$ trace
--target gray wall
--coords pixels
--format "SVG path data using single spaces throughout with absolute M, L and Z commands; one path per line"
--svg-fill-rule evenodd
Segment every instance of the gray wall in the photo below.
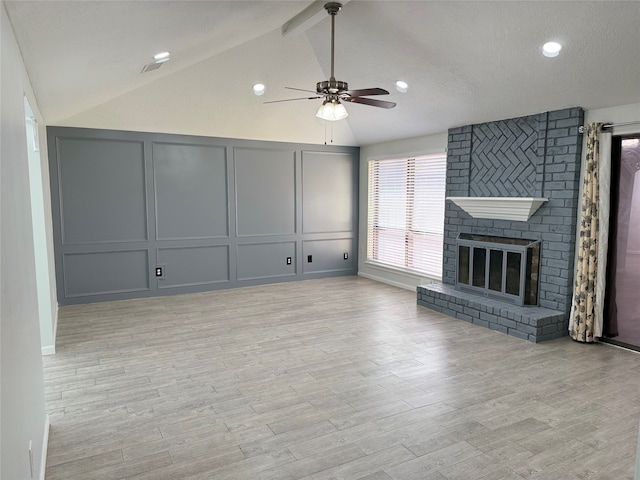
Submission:
M 49 127 L 48 133 L 58 298 L 60 305 L 198 291 L 357 273 L 357 219 L 358 148 L 323 146 L 132 132 Z M 155 267 L 163 267 L 163 277 L 155 277 Z
M 42 362 L 38 314 L 38 305 L 30 199 L 24 101 L 26 95 L 40 123 L 42 121 L 15 37 L 3 3 L 0 3 L 0 42 L 2 65 L 0 72 L 1 97 L 0 166 L 0 216 L 1 220 L 0 259 L 1 306 L 0 372 L 0 479 L 31 479 L 28 450 L 31 440 L 34 465 L 33 478 L 41 478 L 41 469 L 46 457 L 46 442 L 47 436 Z
M 472 218 L 448 199 L 445 209 L 445 229 L 443 269 L 443 283 L 453 285 L 455 281 L 456 238 L 459 232 L 542 240 L 540 283 L 540 306 L 569 313 L 571 304 L 582 141 L 578 126 L 583 125 L 584 113 L 581 108 L 572 108 L 524 117 L 450 129 L 448 142 L 446 195 L 467 197 L 500 196 L 525 197 L 537 196 L 550 199 L 526 222 Z

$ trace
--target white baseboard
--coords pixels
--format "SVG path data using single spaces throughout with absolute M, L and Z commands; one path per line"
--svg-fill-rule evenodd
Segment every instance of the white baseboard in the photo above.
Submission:
M 383 283 L 400 288 L 412 291 L 416 291 L 416 286 L 411 285 L 400 282 L 393 281 L 379 276 L 368 273 L 362 272 L 358 272 L 358 276 L 361 276 L 365 278 Z
M 47 346 L 42 346 L 41 349 L 41 353 L 43 356 L 46 355 L 51 355 L 55 354 L 55 347 L 54 345 L 51 345 Z
M 52 355 L 56 353 L 55 347 L 57 334 L 57 330 L 58 316 L 59 308 L 57 305 L 54 312 L 53 327 L 53 345 L 46 346 L 42 346 L 41 351 L 41 355 Z
M 48 449 L 48 445 L 50 425 L 50 419 L 48 414 L 46 415 L 45 424 L 43 437 L 42 450 L 42 455 L 40 465 L 40 473 L 39 480 L 45 480 L 46 464 L 47 455 Z
M 57 328 L 59 313 L 59 307 L 56 303 L 56 309 L 55 307 L 54 313 L 53 332 L 54 347 L 55 349 L 55 345 L 57 336 Z

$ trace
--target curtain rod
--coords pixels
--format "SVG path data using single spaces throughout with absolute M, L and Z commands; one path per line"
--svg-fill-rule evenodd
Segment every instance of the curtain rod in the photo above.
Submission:
M 615 127 L 632 125 L 639 124 L 640 124 L 640 121 L 630 121 L 632 122 L 612 123 L 605 123 L 602 127 L 602 129 L 611 129 Z M 586 126 L 579 126 L 578 130 L 581 134 L 585 132 Z
M 609 129 L 620 126 L 626 126 L 631 125 L 640 124 L 640 121 L 630 121 L 632 122 L 612 123 L 608 123 L 604 124 L 602 128 L 605 129 Z

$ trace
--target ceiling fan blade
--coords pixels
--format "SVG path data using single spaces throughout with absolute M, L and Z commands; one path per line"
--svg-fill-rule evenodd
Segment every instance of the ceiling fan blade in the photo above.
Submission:
M 304 97 L 298 98 L 286 99 L 271 101 L 267 101 L 263 102 L 264 104 L 284 102 L 302 100 L 312 100 L 316 99 L 323 98 L 322 96 L 316 96 L 312 97 Z
M 352 90 L 339 92 L 339 94 L 347 94 L 353 97 L 367 96 L 376 95 L 387 95 L 390 93 L 386 90 L 381 88 L 370 88 L 366 89 Z
M 378 107 L 389 109 L 396 107 L 396 103 L 392 102 L 366 98 L 360 97 L 348 97 L 341 100 L 352 103 L 356 103 Z
M 307 92 L 316 94 L 317 92 L 318 91 L 306 90 L 308 89 L 303 89 L 292 87 L 284 87 L 284 88 L 292 90 Z

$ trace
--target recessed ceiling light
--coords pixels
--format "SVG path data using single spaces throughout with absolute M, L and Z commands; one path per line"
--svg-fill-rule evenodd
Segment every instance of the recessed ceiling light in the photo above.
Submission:
M 160 64 L 166 62 L 171 59 L 170 58 L 170 53 L 168 52 L 162 52 L 153 56 L 155 63 Z
M 561 49 L 562 49 L 562 45 L 556 42 L 548 42 L 543 45 L 543 55 L 550 58 L 558 56 Z
M 406 82 L 399 80 L 395 82 L 395 84 L 397 91 L 404 93 L 406 93 L 408 90 L 408 85 Z
M 255 83 L 252 88 L 255 95 L 260 96 L 264 94 L 266 88 L 264 84 L 260 83 Z

